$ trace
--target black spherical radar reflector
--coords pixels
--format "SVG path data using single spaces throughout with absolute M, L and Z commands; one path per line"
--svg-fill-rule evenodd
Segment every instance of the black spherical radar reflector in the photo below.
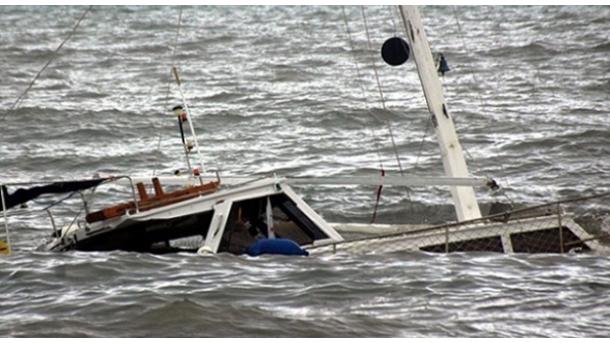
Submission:
M 382 47 L 381 52 L 382 57 L 384 61 L 388 64 L 392 66 L 397 66 L 401 65 L 407 61 L 409 57 L 410 49 L 406 41 L 399 37 L 392 37 L 385 41 Z

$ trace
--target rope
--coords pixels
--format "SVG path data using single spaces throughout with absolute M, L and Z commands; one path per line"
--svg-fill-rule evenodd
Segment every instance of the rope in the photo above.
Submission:
M 78 19 L 76 23 L 72 29 L 69 33 L 59 45 L 52 54 L 50 59 L 47 62 L 38 72 L 26 88 L 11 106 L 9 111 L 3 115 L 2 120 L 4 120 L 8 114 L 10 112 L 14 110 L 23 100 L 29 91 L 40 76 L 44 71 L 53 61 L 57 56 L 58 53 L 64 45 L 72 36 L 76 30 L 79 26 L 81 22 L 90 11 L 93 5 L 90 5 Z

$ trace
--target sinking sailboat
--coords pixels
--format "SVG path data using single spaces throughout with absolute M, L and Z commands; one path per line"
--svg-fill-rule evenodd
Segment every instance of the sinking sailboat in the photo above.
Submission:
M 275 176 L 258 179 L 204 178 L 202 158 L 198 167 L 191 166 L 190 153 L 199 151 L 198 141 L 176 67 L 172 69 L 182 97 L 182 106 L 175 107 L 189 175 L 181 177 L 138 178 L 109 176 L 101 179 L 100 184 L 118 182 L 130 187 L 131 200 L 92 211 L 90 202 L 98 184 L 79 191 L 83 194 L 83 213 L 66 226 L 54 229 L 52 237 L 41 248 L 52 251 L 81 250 L 89 251 L 122 250 L 158 253 L 190 251 L 202 254 L 228 253 L 257 255 L 266 253 L 299 255 L 350 252 L 364 253 L 415 250 L 434 252 L 472 251 L 553 253 L 578 252 L 608 253 L 608 248 L 563 212 L 558 203 L 483 216 L 475 195 L 474 187 L 498 188 L 496 181 L 470 176 L 451 116 L 444 98 L 438 72 L 417 8 L 409 6 L 399 6 L 409 50 L 412 54 L 439 143 L 445 173 L 444 177 L 391 176 L 328 178 L 286 178 Z M 296 184 L 312 184 L 401 185 L 440 185 L 450 187 L 458 222 L 437 226 L 428 226 L 328 223 L 291 188 Z M 8 230 L 6 199 L 14 196 L 3 189 L 1 193 L 7 234 Z M 184 122 L 188 124 L 192 140 L 185 139 Z M 347 232 L 362 232 L 359 238 L 347 238 Z M 177 185 L 178 189 L 166 190 Z

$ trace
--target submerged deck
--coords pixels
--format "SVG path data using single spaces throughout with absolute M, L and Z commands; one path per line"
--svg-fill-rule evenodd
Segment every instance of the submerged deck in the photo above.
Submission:
M 308 250 L 313 254 L 331 254 L 344 252 L 355 253 L 373 253 L 404 251 L 422 251 L 442 253 L 477 251 L 486 251 L 502 253 L 573 253 L 586 252 L 604 255 L 610 255 L 610 245 L 603 243 L 608 234 L 602 233 L 595 234 L 586 230 L 571 217 L 560 211 L 537 211 L 546 207 L 536 206 L 512 212 L 507 212 L 474 220 L 446 224 L 434 226 L 402 224 L 398 225 L 382 224 L 349 224 L 333 223 L 333 227 L 348 239 L 344 242 L 312 247 Z

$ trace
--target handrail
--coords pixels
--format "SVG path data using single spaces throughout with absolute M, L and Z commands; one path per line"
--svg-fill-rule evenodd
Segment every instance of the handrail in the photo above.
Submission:
M 122 176 L 115 177 L 114 176 L 113 181 L 118 180 L 122 178 L 125 178 L 129 180 L 132 192 L 132 195 L 136 213 L 139 213 L 140 211 L 138 201 L 136 195 L 136 189 L 133 180 L 130 176 L 126 175 L 124 175 Z
M 340 242 L 332 242 L 330 243 L 317 245 L 316 248 L 331 246 L 335 249 L 337 245 L 342 245 L 348 243 L 352 243 L 366 241 L 373 239 L 378 239 L 393 238 L 416 234 L 424 234 L 430 232 L 444 230 L 474 224 L 487 223 L 495 219 L 503 219 L 502 221 L 498 221 L 498 223 L 506 223 L 510 222 L 513 215 L 538 209 L 570 203 L 582 201 L 599 198 L 610 197 L 610 192 L 606 192 L 602 193 L 580 197 L 570 198 L 518 209 L 506 211 L 465 221 L 458 221 L 411 230 L 407 232 L 399 232 L 373 237 L 369 237 L 357 238 Z M 549 213 L 548 216 L 557 214 L 561 217 L 561 213 Z M 516 217 L 515 219 L 524 219 Z

